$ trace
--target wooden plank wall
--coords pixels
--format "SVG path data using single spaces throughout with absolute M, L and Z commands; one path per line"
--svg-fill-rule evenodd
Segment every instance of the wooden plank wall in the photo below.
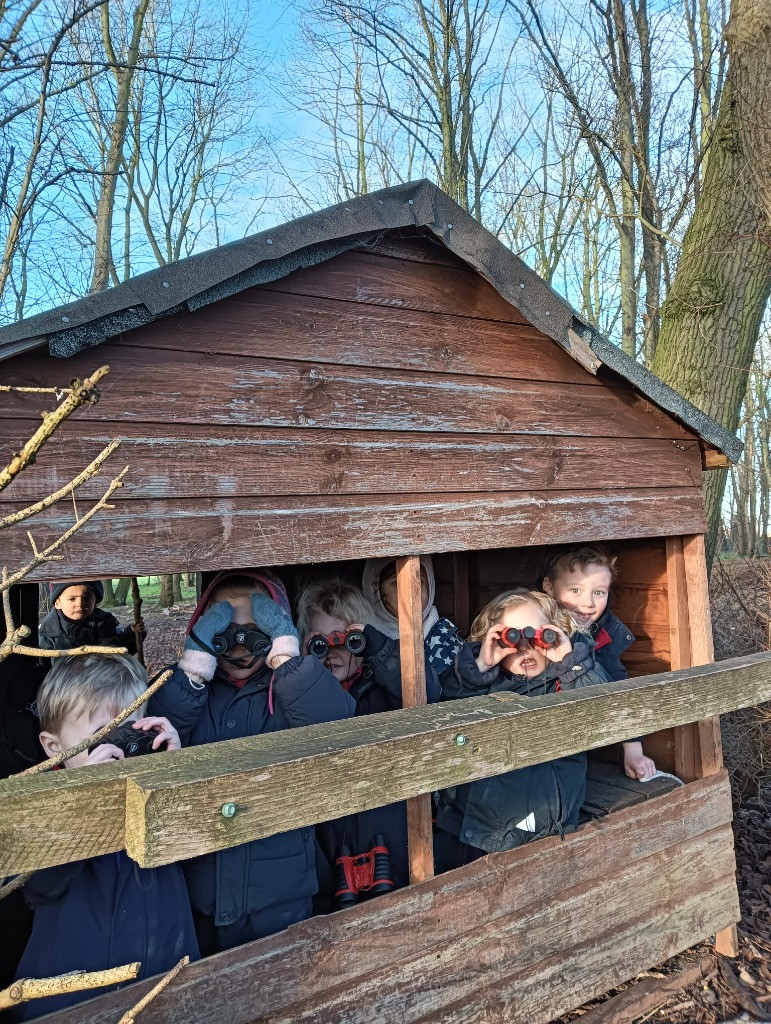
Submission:
M 417 239 L 375 251 L 356 251 L 197 311 L 170 317 L 61 362 L 39 352 L 4 362 L 1 379 L 16 384 L 60 384 L 105 362 L 111 366 L 99 405 L 79 412 L 38 458 L 37 465 L 0 496 L 4 512 L 62 485 L 116 435 L 125 439 L 111 466 L 79 491 L 79 507 L 100 493 L 115 467 L 131 464 L 125 487 L 116 494 L 109 533 L 96 521 L 68 545 L 62 562 L 37 573 L 88 577 L 390 554 L 510 547 L 602 536 L 612 538 L 702 532 L 701 461 L 697 438 L 608 371 L 594 377 L 531 326 L 476 273 L 438 247 Z M 0 453 L 12 452 L 39 421 L 40 397 L 4 397 L 0 417 Z M 38 544 L 71 520 L 65 506 L 37 521 Z M 22 561 L 28 544 L 21 528 L 7 536 L 9 562 Z
M 307 921 L 284 932 L 192 965 L 143 1011 L 142 1024 L 210 1024 L 226 1018 L 230 1024 L 368 1024 L 398 1020 L 408 1024 L 489 1024 L 543 1024 L 739 918 L 731 840 L 730 792 L 724 773 L 593 823 L 562 841 L 557 836 L 510 853 L 496 854 L 470 866 L 327 917 Z M 45 1018 L 51 1024 L 113 1024 L 152 983 L 144 982 Z

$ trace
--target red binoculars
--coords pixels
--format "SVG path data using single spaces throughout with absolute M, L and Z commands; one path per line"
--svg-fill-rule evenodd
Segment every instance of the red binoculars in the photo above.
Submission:
M 341 907 L 357 902 L 361 895 L 376 895 L 394 890 L 394 886 L 389 852 L 382 834 L 374 835 L 374 846 L 368 851 L 353 855 L 349 847 L 344 845 L 339 847 L 336 859 L 337 883 L 335 898 Z
M 548 649 L 556 644 L 558 640 L 558 634 L 556 630 L 550 627 L 542 627 L 536 628 L 527 626 L 520 630 L 514 627 L 508 627 L 502 631 L 499 643 L 501 647 L 516 648 L 521 639 L 526 639 L 534 646 L 544 649 Z
M 351 654 L 357 656 L 362 654 L 366 646 L 366 640 L 363 631 L 353 629 L 344 633 L 340 631 L 335 631 L 327 636 L 319 635 L 312 636 L 308 642 L 308 653 L 322 661 L 327 655 L 330 647 L 343 646 Z

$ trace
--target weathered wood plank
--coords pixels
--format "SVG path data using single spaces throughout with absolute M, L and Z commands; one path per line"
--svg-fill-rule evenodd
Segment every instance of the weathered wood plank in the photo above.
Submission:
M 595 538 L 601 529 L 605 537 L 658 536 L 662 530 L 704 529 L 703 503 L 700 492 L 693 488 L 650 491 L 501 492 L 431 495 L 283 498 L 280 505 L 268 498 L 120 502 L 111 513 L 108 539 L 98 518 L 88 524 L 62 549 L 63 561 L 36 569 L 31 579 L 74 577 L 86 578 L 227 568 L 236 565 L 302 563 L 324 560 L 400 555 L 417 549 L 426 552 L 465 551 L 480 547 L 526 547 L 548 537 L 560 543 Z M 71 525 L 66 509 L 55 508 L 36 517 L 35 536 L 39 546 Z M 4 547 L 6 561 L 21 563 L 29 548 L 22 531 L 9 531 Z
M 633 679 L 531 699 L 505 693 L 207 745 L 138 759 L 137 766 L 115 773 L 127 778 L 126 849 L 141 865 L 157 865 L 350 813 L 584 750 L 768 700 L 771 695 L 771 658 L 767 653 L 651 678 Z M 102 814 L 99 825 L 89 822 L 88 808 L 94 806 L 113 766 L 75 771 L 72 792 L 58 802 L 49 793 L 64 795 L 68 778 L 12 778 L 0 782 L 0 875 L 104 853 L 103 830 L 112 844 L 119 815 L 114 808 L 109 820 Z M 236 800 L 239 812 L 231 818 L 222 817 L 221 806 Z M 357 787 L 339 784 L 356 773 Z M 21 809 L 35 805 L 35 817 Z
M 634 850 L 639 871 L 644 860 L 727 826 L 731 818 L 730 793 L 725 776 L 702 781 L 590 825 L 561 841 L 555 837 L 512 852 L 488 857 L 470 866 L 335 915 L 311 920 L 267 939 L 238 948 L 188 967 L 170 992 L 161 994 L 145 1011 L 146 1024 L 168 1024 L 173 1019 L 195 1024 L 228 1018 L 229 1024 L 247 1024 L 257 1013 L 270 1014 L 339 986 L 345 987 L 364 977 L 387 976 L 393 964 L 434 948 L 439 953 L 460 936 L 484 923 L 524 914 L 533 905 L 559 904 L 629 863 L 629 850 Z M 148 981 L 108 994 L 50 1019 L 57 1024 L 112 1024 L 153 983 Z M 560 928 L 569 944 L 573 937 Z M 663 927 L 659 935 L 672 935 Z
M 396 560 L 397 590 L 403 708 L 426 707 L 427 697 L 424 645 L 422 631 L 422 594 L 420 557 L 416 555 L 410 555 Z M 425 793 L 407 800 L 407 814 L 409 875 L 411 883 L 421 882 L 434 875 L 431 794 Z
M 698 449 L 698 442 L 689 431 L 637 393 L 594 383 L 584 385 L 531 381 L 524 366 L 521 380 L 371 369 L 284 360 L 221 356 L 216 361 L 216 385 L 212 385 L 212 358 L 198 353 L 135 348 L 125 343 L 107 343 L 100 348 L 100 360 L 110 362 L 109 399 L 88 411 L 90 423 L 106 418 L 139 423 L 245 425 L 273 427 L 313 426 L 323 428 L 398 431 L 524 434 L 569 436 L 683 438 Z M 38 358 L 22 357 L 15 365 L 16 372 L 27 366 L 29 377 L 39 380 L 51 374 L 61 378 L 61 370 Z M 11 395 L 0 412 L 4 418 L 18 417 L 38 407 Z M 67 375 L 83 375 L 94 360 L 87 351 L 67 360 Z
M 114 500 L 177 498 L 344 494 L 475 492 L 498 491 L 504 483 L 520 490 L 581 490 L 590 482 L 593 489 L 688 488 L 694 484 L 694 455 L 674 450 L 669 440 L 555 438 L 538 436 L 390 433 L 379 436 L 361 431 L 244 427 L 216 428 L 199 425 L 170 425 L 161 432 L 136 423 L 93 423 L 83 420 L 67 424 L 49 441 L 34 466 L 21 475 L 12 487 L 0 493 L 0 502 L 22 506 L 58 489 L 80 472 L 114 437 L 122 438 L 121 446 L 102 472 L 78 488 L 81 499 L 99 498 L 119 467 L 128 464 L 131 470 Z M 8 456 L 20 446 L 20 423 L 0 419 L 0 456 Z M 640 465 L 647 467 L 641 479 Z
M 247 352 L 253 357 L 276 358 L 279 353 L 304 361 L 446 373 L 520 378 L 525 364 L 533 379 L 585 383 L 593 378 L 555 342 L 529 324 L 510 324 L 458 315 L 370 307 L 332 300 L 250 289 L 220 303 L 191 313 L 182 313 L 124 335 L 124 341 L 139 347 L 240 355 Z M 613 377 L 613 384 L 624 387 L 622 379 Z

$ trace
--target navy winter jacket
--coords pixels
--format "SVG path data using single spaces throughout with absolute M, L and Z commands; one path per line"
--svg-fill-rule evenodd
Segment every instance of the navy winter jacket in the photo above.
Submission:
M 575 829 L 585 794 L 586 778 L 586 753 L 577 754 L 443 790 L 438 795 L 437 826 L 454 835 L 463 843 L 490 852 L 513 849 L 535 839 L 557 833 L 562 834 Z M 499 666 L 481 673 L 475 661 L 481 647 L 480 643 L 465 643 L 458 656 L 454 682 L 445 684 L 444 697 L 452 699 L 505 691 L 532 696 L 608 682 L 606 672 L 595 664 L 592 640 L 580 634 L 573 638 L 573 651 L 560 662 L 551 664 L 539 676 L 532 678 L 509 674 Z
M 409 882 L 406 803 L 400 802 L 349 815 L 316 826 L 316 862 L 319 890 L 314 905 L 316 912 L 328 912 L 335 909 L 334 893 L 337 886 L 336 860 L 340 846 L 344 844 L 354 853 L 364 853 L 373 847 L 375 835 L 382 834 L 389 851 L 395 888 L 401 888 Z M 365 625 L 367 643 L 362 671 L 348 691 L 356 703 L 356 716 L 400 709 L 402 705 L 399 641 L 389 638 L 370 625 Z M 432 669 L 426 657 L 427 696 L 429 704 L 438 701 L 441 691 L 437 674 Z
M 627 678 L 628 674 L 621 660 L 621 655 L 635 642 L 635 637 L 624 623 L 607 608 L 600 618 L 590 626 L 591 635 L 595 642 L 595 659 L 604 669 L 612 681 L 621 680 Z
M 168 971 L 185 955 L 196 961 L 199 955 L 187 889 L 180 865 L 174 864 L 152 869 L 141 869 L 122 851 L 35 872 L 24 888 L 24 897 L 34 912 L 32 934 L 16 972 L 16 977 L 50 977 L 77 970 L 95 971 L 141 961 L 140 979 Z M 27 1020 L 83 1001 L 105 992 L 106 988 L 56 996 L 31 1001 L 18 1009 L 17 1020 Z
M 79 621 L 71 620 L 55 607 L 45 617 L 39 627 L 39 647 L 46 649 L 68 650 L 80 646 L 125 646 L 130 654 L 136 654 L 136 636 L 131 625 L 120 626 L 118 619 L 113 615 L 97 607 L 86 620 Z
M 356 704 L 319 660 L 311 656 L 290 658 L 273 672 L 266 665 L 240 688 L 218 674 L 211 682 L 196 686 L 177 665 L 171 679 L 149 700 L 148 714 L 168 717 L 179 732 L 183 747 L 254 735 L 353 717 Z M 282 918 L 281 906 L 307 899 L 310 913 L 310 897 L 317 891 L 313 827 L 292 830 L 190 860 L 185 866 L 192 906 L 199 912 L 213 918 L 217 927 L 232 925 L 250 915 L 270 909 L 277 930 L 293 922 Z M 273 712 L 269 706 L 269 694 L 272 689 Z

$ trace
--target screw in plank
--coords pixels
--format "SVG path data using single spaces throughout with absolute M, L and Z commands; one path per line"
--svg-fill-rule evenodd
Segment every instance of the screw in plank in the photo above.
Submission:
M 456 745 L 461 746 L 466 745 L 467 741 L 468 743 L 466 736 L 463 734 L 458 734 L 455 738 Z
M 236 806 L 234 802 L 229 802 L 222 805 L 221 811 L 222 817 L 229 818 L 234 816 L 236 812 Z

